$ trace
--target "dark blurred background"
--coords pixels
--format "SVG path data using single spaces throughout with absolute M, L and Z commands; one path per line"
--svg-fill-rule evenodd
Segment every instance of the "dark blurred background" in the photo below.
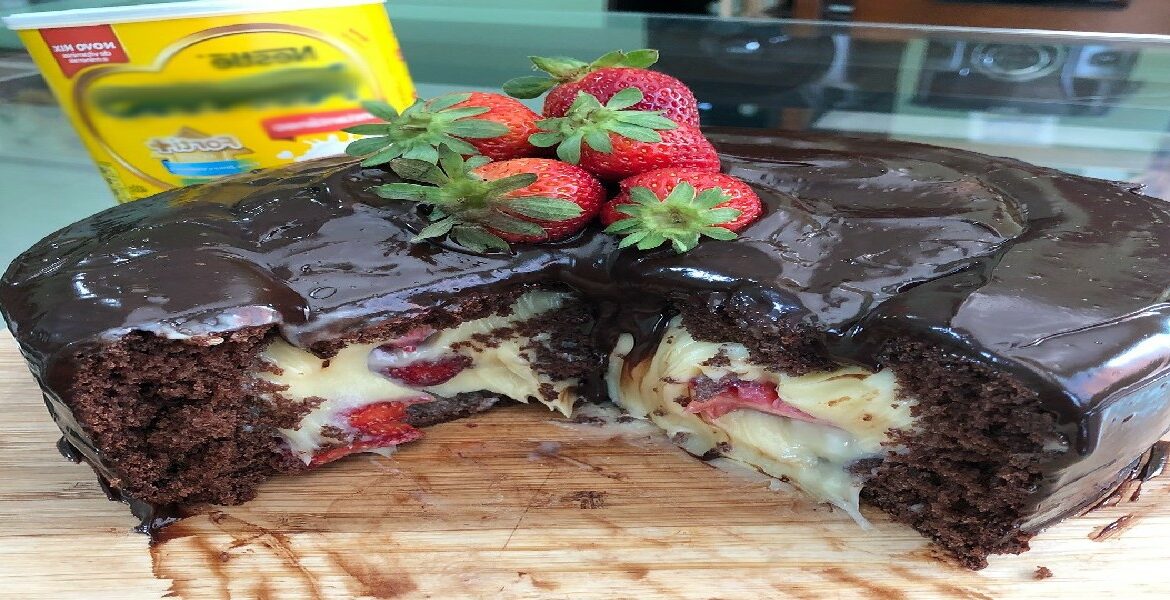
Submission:
M 624 11 L 781 17 L 786 18 L 975 27 L 1017 28 L 1128 33 L 1170 34 L 1170 1 L 1164 0 L 709 0 L 683 0 L 667 2 L 648 0 L 609 0 L 610 9 Z

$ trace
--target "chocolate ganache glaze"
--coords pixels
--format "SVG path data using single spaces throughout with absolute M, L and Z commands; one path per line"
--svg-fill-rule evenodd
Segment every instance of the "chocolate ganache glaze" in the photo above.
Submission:
M 753 317 L 762 329 L 785 323 L 812 331 L 831 360 L 874 367 L 879 348 L 894 338 L 919 340 L 1012 374 L 1034 388 L 1058 421 L 1067 451 L 1049 464 L 1024 528 L 1035 529 L 1079 509 L 1115 485 L 1130 463 L 1170 428 L 1170 320 L 1168 256 L 1170 210 L 1128 186 L 1070 175 L 1012 160 L 917 144 L 800 134 L 775 135 L 723 130 L 709 132 L 727 171 L 753 185 L 766 205 L 765 215 L 733 241 L 704 241 L 692 252 L 617 250 L 615 240 L 593 228 L 561 243 L 515 247 L 511 254 L 476 255 L 448 244 L 408 242 L 425 222 L 412 204 L 380 199 L 367 189 L 394 176 L 344 159 L 317 160 L 174 191 L 108 210 L 54 233 L 18 258 L 3 277 L 0 304 L 67 439 L 101 469 L 100 454 L 73 420 L 64 400 L 78 352 L 137 329 L 172 338 L 206 335 L 271 323 L 291 342 L 305 348 L 386 318 L 422 313 L 461 294 L 529 283 L 562 283 L 584 294 L 598 309 L 596 337 L 608 349 L 622 331 L 635 334 L 634 358 L 653 349 L 673 297 L 699 297 Z

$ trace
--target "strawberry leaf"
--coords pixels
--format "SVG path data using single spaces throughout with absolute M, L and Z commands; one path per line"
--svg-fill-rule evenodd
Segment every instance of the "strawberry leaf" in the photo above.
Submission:
M 487 120 L 477 119 L 463 119 L 449 124 L 445 129 L 447 134 L 465 138 L 489 138 L 498 137 L 506 134 L 510 132 L 509 127 L 501 123 Z
M 527 217 L 549 221 L 560 221 L 579 217 L 583 213 L 582 209 L 578 204 L 565 200 L 557 198 L 531 196 L 527 197 L 514 199 L 506 204 L 506 210 Z
M 648 143 L 656 143 L 661 141 L 661 135 L 655 130 L 620 122 L 616 122 L 607 126 L 607 130 L 626 138 Z
M 646 68 L 656 63 L 659 58 L 659 51 L 654 49 L 640 49 L 626 53 L 622 66 L 634 68 Z
M 482 222 L 487 225 L 497 230 L 517 234 L 543 237 L 547 236 L 545 230 L 537 224 L 532 222 L 526 221 L 509 216 L 503 213 L 495 212 L 485 217 Z
M 706 225 L 716 225 L 733 221 L 742 214 L 742 211 L 732 208 L 722 208 L 718 209 L 712 209 L 701 213 L 700 221 Z
M 490 249 L 505 251 L 510 250 L 507 242 L 498 236 L 478 226 L 459 225 L 452 228 L 451 233 L 453 239 L 456 243 L 477 253 L 483 253 Z
M 588 66 L 585 62 L 569 57 L 549 57 L 529 56 L 530 60 L 537 69 L 544 71 L 555 76 L 569 74 Z
M 505 82 L 502 87 L 503 91 L 510 96 L 522 99 L 529 99 L 538 97 L 549 90 L 557 84 L 556 80 L 548 77 L 534 76 L 523 76 Z
M 612 145 L 609 136 L 606 132 L 598 130 L 588 130 L 584 136 L 585 142 L 593 149 L 599 152 L 606 153 L 612 153 Z
M 528 141 L 533 145 L 539 147 L 549 147 L 554 146 L 561 142 L 564 138 L 560 133 L 554 132 L 542 132 L 540 133 L 532 134 Z
M 481 115 L 491 110 L 487 107 L 468 106 L 468 107 L 453 108 L 442 110 L 440 116 L 442 121 L 449 121 Z
M 638 228 L 639 222 L 635 219 L 623 219 L 615 222 L 606 228 L 606 233 L 619 234 L 628 233 Z
M 660 199 L 648 188 L 637 186 L 629 190 L 630 203 L 619 205 L 614 209 L 628 216 L 613 223 L 606 228 L 604 232 L 622 236 L 619 248 L 634 246 L 640 250 L 649 250 L 667 243 L 678 253 L 684 253 L 696 247 L 702 237 L 724 240 L 736 239 L 737 235 L 728 229 L 714 225 L 731 222 L 742 214 L 740 210 L 728 207 L 715 208 L 731 199 L 729 195 L 721 188 L 710 188 L 698 193 L 690 183 L 680 182 L 665 198 Z
M 377 152 L 369 156 L 360 163 L 362 167 L 368 167 L 383 164 L 401 156 L 402 152 L 402 148 L 391 145 L 382 150 Z
M 656 113 L 638 111 L 623 111 L 612 116 L 614 120 L 625 124 L 646 128 L 659 130 L 670 129 L 674 129 L 678 125 L 673 121 Z
M 413 145 L 402 154 L 403 158 L 417 160 L 432 163 L 438 161 L 439 155 L 435 147 L 427 145 Z
M 653 231 L 648 231 L 646 234 L 635 246 L 640 250 L 647 250 L 655 248 L 663 244 L 667 239 L 665 235 L 661 233 Z
M 361 103 L 362 108 L 374 116 L 385 121 L 392 121 L 399 116 L 398 111 L 391 105 L 383 101 L 367 101 Z
M 580 114 L 587 114 L 603 107 L 600 102 L 595 96 L 586 92 L 579 92 L 570 106 L 567 114 L 573 113 Z
M 727 193 L 721 188 L 716 187 L 706 189 L 698 193 L 693 202 L 697 206 L 707 209 L 713 209 L 720 204 L 727 200 Z
M 484 182 L 483 185 L 488 192 L 495 195 L 500 195 L 529 186 L 537 180 L 537 175 L 530 173 L 523 173 L 512 175 L 491 181 Z
M 556 152 L 559 158 L 564 161 L 573 164 L 579 164 L 581 156 L 581 147 L 584 133 L 580 131 L 576 131 L 567 136 L 557 147 Z
M 471 93 L 452 93 L 436 97 L 432 99 L 428 102 L 427 108 L 432 111 L 442 111 L 455 105 L 466 101 L 470 99 Z
M 362 124 L 343 128 L 342 131 L 349 133 L 361 135 L 384 135 L 389 134 L 392 129 L 389 125 L 385 124 Z
M 639 242 L 649 234 L 649 231 L 645 230 L 637 230 L 622 238 L 618 246 L 619 249 L 628 247 Z
M 630 190 L 630 196 L 634 203 L 652 207 L 663 201 L 648 188 L 637 186 Z M 636 207 L 631 207 L 627 210 L 620 210 L 628 214 L 636 214 L 632 211 L 636 210 Z
M 541 132 L 529 136 L 529 142 L 538 147 L 557 145 L 557 155 L 561 160 L 575 164 L 579 162 L 582 141 L 595 151 L 606 153 L 612 152 L 611 134 L 639 141 L 651 143 L 662 141 L 658 130 L 677 128 L 677 123 L 661 115 L 661 111 L 636 111 L 625 108 L 642 100 L 642 92 L 634 88 L 625 88 L 617 93 L 605 107 L 593 95 L 580 91 L 565 116 L 545 119 L 536 123 Z
M 389 164 L 395 174 L 404 179 L 425 182 L 439 187 L 450 180 L 436 165 L 425 161 L 405 158 L 394 160 Z
M 346 154 L 363 157 L 362 166 L 377 166 L 401 157 L 434 163 L 438 161 L 440 148 L 445 146 L 458 153 L 469 155 L 479 154 L 478 149 L 463 139 L 491 138 L 507 134 L 510 130 L 506 125 L 489 119 L 472 118 L 489 112 L 492 108 L 483 106 L 457 106 L 470 100 L 472 93 L 455 93 L 418 101 L 399 113 L 388 103 L 377 101 L 363 103 L 363 107 L 374 116 L 383 119 L 385 123 L 355 125 L 344 130 L 351 134 L 374 136 L 353 141 L 346 148 Z
M 720 240 L 730 240 L 735 239 L 738 237 L 736 233 L 722 227 L 704 227 L 698 232 L 702 235 Z
M 422 185 L 403 183 L 391 183 L 374 187 L 373 190 L 378 196 L 386 199 L 405 200 L 431 204 L 442 202 L 444 198 L 440 188 Z
M 614 50 L 603 55 L 592 62 L 589 66 L 596 69 L 616 66 L 622 63 L 626 56 L 624 52 L 620 50 Z
M 470 170 L 491 162 L 491 159 L 482 155 L 475 155 L 467 158 L 465 162 L 466 168 Z
M 345 150 L 348 155 L 359 156 L 368 154 L 379 151 L 393 143 L 390 139 L 382 137 L 376 138 L 367 138 L 356 140 L 348 145 Z
M 462 155 L 479 155 L 479 150 L 472 145 L 461 139 L 448 136 L 444 136 L 440 145 Z
M 681 232 L 672 236 L 665 236 L 671 243 L 676 252 L 680 253 L 684 253 L 698 245 L 700 238 L 700 231 L 691 231 L 689 232 Z
M 643 100 L 644 96 L 639 88 L 629 87 L 621 90 L 614 94 L 605 105 L 607 109 L 617 110 L 625 109 L 635 105 Z
M 433 238 L 441 237 L 447 234 L 457 222 L 454 218 L 446 217 L 429 224 L 421 230 L 411 241 L 416 242 Z

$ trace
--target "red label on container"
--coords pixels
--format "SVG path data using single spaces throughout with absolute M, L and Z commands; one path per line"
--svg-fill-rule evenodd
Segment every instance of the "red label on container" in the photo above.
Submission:
M 331 111 L 304 113 L 271 118 L 263 120 L 262 125 L 271 140 L 292 139 L 301 135 L 335 131 L 358 124 L 377 123 L 379 119 L 361 108 Z
M 129 61 L 124 49 L 110 25 L 89 26 L 42 29 L 40 33 L 66 77 L 71 77 L 80 70 L 92 66 L 111 63 L 125 63 Z

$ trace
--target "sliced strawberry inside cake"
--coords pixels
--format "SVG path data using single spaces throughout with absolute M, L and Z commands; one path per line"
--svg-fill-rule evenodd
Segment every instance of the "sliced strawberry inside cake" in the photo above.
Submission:
M 355 452 L 384 451 L 423 436 L 414 424 L 423 418 L 422 406 L 472 394 L 511 398 L 523 402 L 536 401 L 569 416 L 580 380 L 555 363 L 576 360 L 588 365 L 589 355 L 573 355 L 589 349 L 578 341 L 588 320 L 583 319 L 580 306 L 567 292 L 528 291 L 503 311 L 442 329 L 427 325 L 414 327 L 393 338 L 343 345 L 326 358 L 275 337 L 261 353 L 262 366 L 256 377 L 261 383 L 261 396 L 271 402 L 302 407 L 304 413 L 295 426 L 278 430 L 288 450 L 307 465 L 317 466 Z M 550 330 L 545 325 L 551 317 L 570 327 Z M 560 354 L 560 360 L 550 360 L 550 355 Z
M 865 482 L 851 471 L 858 461 L 883 455 L 891 432 L 912 428 L 911 408 L 915 401 L 900 393 L 893 373 L 887 370 L 872 372 L 861 367 L 849 366 L 792 376 L 753 362 L 747 347 L 740 343 L 700 341 L 693 337 L 677 316 L 668 325 L 653 353 L 637 362 L 625 360 L 634 342 L 629 334 L 622 335 L 610 359 L 607 381 L 612 399 L 636 417 L 648 419 L 663 428 L 678 444 L 695 456 L 723 456 L 743 463 L 768 475 L 790 482 L 816 499 L 837 505 L 864 524 L 858 508 L 859 494 Z

